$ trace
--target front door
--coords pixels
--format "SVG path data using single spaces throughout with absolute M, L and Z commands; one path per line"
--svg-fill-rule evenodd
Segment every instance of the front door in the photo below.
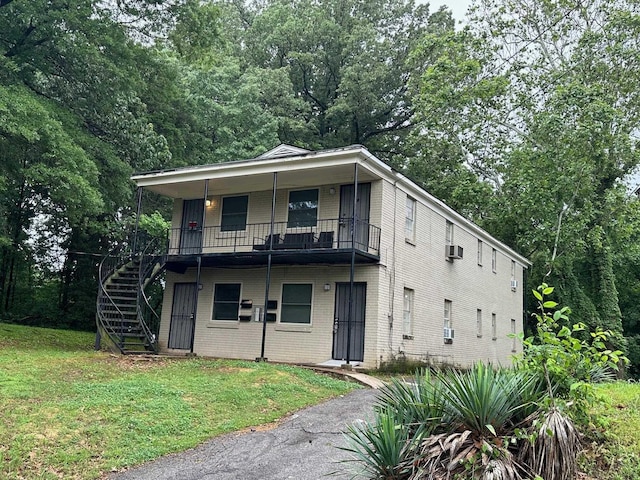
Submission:
M 203 217 L 204 200 L 200 199 L 184 200 L 183 205 L 183 209 L 180 242 L 180 254 L 198 254 L 201 250 L 201 243 L 203 230 L 201 225 Z
M 358 184 L 358 193 L 356 201 L 356 216 L 355 245 L 358 250 L 368 251 L 369 232 L 370 198 L 371 183 Z M 340 201 L 338 247 L 341 248 L 351 248 L 351 234 L 353 210 L 354 190 L 353 184 L 341 185 Z
M 366 298 L 366 283 L 353 283 L 353 317 L 349 323 L 349 300 L 350 284 L 347 282 L 340 282 L 336 284 L 335 307 L 333 335 L 333 351 L 332 358 L 338 360 L 346 360 L 347 356 L 347 352 L 349 325 L 351 332 L 349 340 L 349 357 L 350 361 L 363 361 L 364 349 L 365 312 Z
M 196 283 L 175 283 L 174 288 L 172 310 L 169 334 L 168 347 L 174 349 L 191 350 L 192 346 L 193 331 L 195 322 L 195 307 Z

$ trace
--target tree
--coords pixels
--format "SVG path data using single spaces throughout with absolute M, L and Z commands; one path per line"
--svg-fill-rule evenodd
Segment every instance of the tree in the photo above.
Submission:
M 564 303 L 572 304 L 577 317 L 593 326 L 604 326 L 618 335 L 616 342 L 621 344 L 622 325 L 613 262 L 611 238 L 617 228 L 616 215 L 620 197 L 620 181 L 639 163 L 635 135 L 640 113 L 640 50 L 638 46 L 638 7 L 635 2 L 601 0 L 587 4 L 579 1 L 481 0 L 476 3 L 465 30 L 443 37 L 427 36 L 417 55 L 436 49 L 443 52 L 432 66 L 424 69 L 418 107 L 421 113 L 421 133 L 426 139 L 441 138 L 454 153 L 458 169 L 467 169 L 493 188 L 493 195 L 480 198 L 487 203 L 467 207 L 479 212 L 474 218 L 484 227 L 534 260 L 533 283 L 549 281 L 557 285 Z
M 139 65 L 149 65 L 153 50 L 134 41 L 130 29 L 114 19 L 143 13 L 147 22 L 133 23 L 147 32 L 163 33 L 156 20 L 175 16 L 188 3 L 174 2 L 159 5 L 153 1 L 105 3 L 83 0 L 70 7 L 67 2 L 36 2 L 0 1 L 0 80 L 0 143 L 4 158 L 0 170 L 0 211 L 4 213 L 0 228 L 0 311 L 4 318 L 27 319 L 37 314 L 42 322 L 87 328 L 93 324 L 93 296 L 95 292 L 95 254 L 106 251 L 131 202 L 133 190 L 128 179 L 133 170 L 158 168 L 172 158 L 165 139 L 155 131 L 144 101 L 146 83 Z M 39 299 L 41 307 L 25 299 Z
M 286 72 L 290 80 L 293 97 L 304 100 L 306 107 L 293 113 L 307 126 L 305 130 L 281 128 L 280 141 L 313 148 L 330 148 L 353 144 L 363 144 L 382 157 L 390 160 L 403 153 L 406 134 L 413 126 L 414 111 L 410 91 L 411 71 L 408 66 L 409 54 L 423 34 L 428 31 L 441 33 L 454 28 L 449 12 L 442 11 L 429 15 L 427 6 L 404 0 L 379 0 L 372 2 L 344 1 L 273 0 L 266 2 L 253 2 L 248 7 L 234 1 L 236 20 L 229 23 L 239 29 L 228 34 L 241 46 L 236 52 L 247 67 Z

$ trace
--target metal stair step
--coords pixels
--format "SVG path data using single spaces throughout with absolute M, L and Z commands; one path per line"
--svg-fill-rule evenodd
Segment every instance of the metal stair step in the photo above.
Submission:
M 137 310 L 136 305 L 128 303 L 121 304 L 116 302 L 116 303 L 103 306 L 101 310 L 105 312 L 109 312 L 116 313 L 120 312 L 124 314 L 133 314 L 133 315 L 137 314 Z
M 131 325 L 135 324 L 139 324 L 137 317 L 133 317 L 123 318 L 119 317 L 118 319 L 107 319 L 107 324 L 114 326 L 121 324 Z
M 126 285 L 116 284 L 110 284 L 105 286 L 105 289 L 109 292 L 118 292 L 137 295 L 137 283 L 135 287 L 130 287 Z
M 118 285 L 129 285 L 133 287 L 137 287 L 138 283 L 138 280 L 136 276 L 136 278 L 130 277 L 116 277 L 111 279 L 111 285 L 117 284 Z
M 137 299 L 137 294 L 135 297 L 119 295 L 110 295 L 111 299 L 116 300 L 133 301 L 134 303 Z M 116 304 L 119 302 L 115 302 Z
M 122 332 L 114 331 L 114 333 L 120 337 L 133 339 L 137 339 L 141 340 L 145 339 L 145 335 L 140 331 L 134 332 L 136 331 L 128 332 Z M 126 340 L 125 343 L 127 343 Z

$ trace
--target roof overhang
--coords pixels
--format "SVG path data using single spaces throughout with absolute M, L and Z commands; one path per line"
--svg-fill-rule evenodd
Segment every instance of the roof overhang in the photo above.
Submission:
M 354 178 L 354 165 L 358 164 L 358 182 L 365 182 L 377 180 L 392 170 L 360 145 L 338 149 L 304 153 L 283 157 L 269 158 L 259 157 L 255 159 L 143 173 L 134 175 L 132 179 L 139 186 L 168 197 L 190 199 L 203 197 L 205 180 L 208 180 L 208 195 L 220 195 L 269 190 L 273 187 L 274 173 L 277 173 L 277 189 L 300 188 L 307 186 L 328 185 L 352 182 Z

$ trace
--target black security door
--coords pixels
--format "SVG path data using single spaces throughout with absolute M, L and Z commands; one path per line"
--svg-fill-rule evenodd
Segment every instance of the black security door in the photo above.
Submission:
M 349 328 L 349 323 L 351 328 L 350 341 L 350 349 L 349 353 L 350 361 L 363 361 L 364 351 L 365 312 L 366 298 L 366 283 L 353 283 L 353 318 L 349 321 L 349 298 L 350 284 L 347 282 L 336 283 L 335 313 L 334 317 L 333 340 L 333 351 L 332 358 L 338 360 L 346 360 L 347 356 L 347 340 Z
M 195 320 L 195 309 L 196 283 L 175 283 L 174 288 L 172 310 L 168 344 L 168 348 L 175 349 L 191 350 Z
M 370 197 L 371 183 L 358 184 L 358 193 L 356 203 L 356 218 L 355 245 L 357 249 L 367 251 L 368 247 L 369 233 L 370 201 Z M 351 248 L 351 230 L 353 222 L 351 221 L 353 213 L 354 188 L 353 184 L 341 185 L 340 202 L 340 210 L 339 214 L 340 220 L 339 237 L 338 248 Z
M 180 243 L 180 254 L 198 254 L 201 250 L 201 241 L 203 232 L 201 223 L 203 218 L 204 200 L 200 199 L 184 200 L 183 205 L 183 210 Z

